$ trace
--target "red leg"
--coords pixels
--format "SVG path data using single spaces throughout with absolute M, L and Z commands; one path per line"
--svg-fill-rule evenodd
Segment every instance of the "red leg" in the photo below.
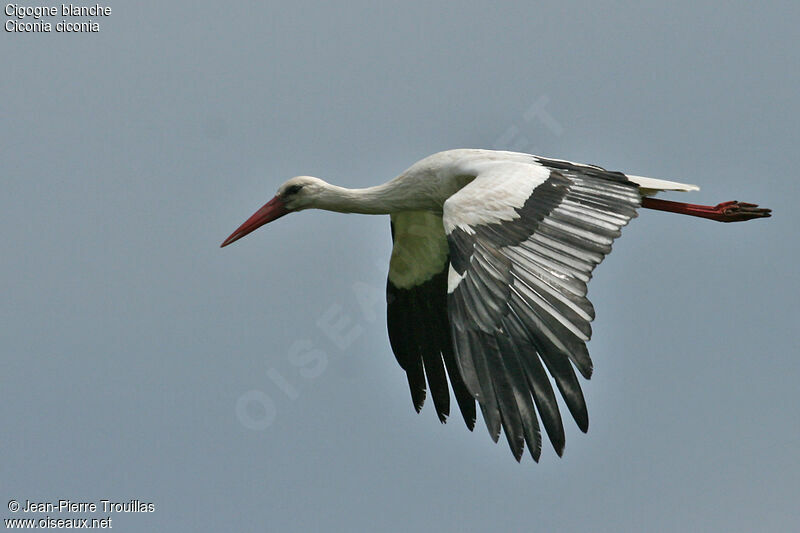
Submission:
M 749 220 L 754 218 L 771 217 L 771 209 L 761 208 L 754 204 L 732 201 L 721 203 L 715 206 L 709 206 L 674 202 L 646 197 L 642 201 L 642 207 L 652 209 L 665 211 L 710 219 L 722 222 L 733 222 Z

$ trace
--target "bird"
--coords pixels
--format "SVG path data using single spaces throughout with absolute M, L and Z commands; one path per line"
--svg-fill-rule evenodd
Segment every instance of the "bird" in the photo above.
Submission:
M 587 347 L 595 312 L 587 296 L 587 285 L 596 266 L 605 258 L 622 229 L 642 207 L 725 222 L 736 222 L 771 216 L 771 210 L 735 200 L 711 206 L 682 203 L 652 198 L 658 191 L 698 191 L 698 186 L 606 170 L 602 167 L 516 152 L 475 149 L 455 149 L 429 155 L 383 185 L 359 189 L 340 188 L 313 176 L 296 176 L 279 187 L 275 195 L 220 244 L 225 247 L 257 229 L 287 214 L 308 209 L 320 209 L 334 212 L 389 215 L 393 242 L 386 288 L 388 334 L 391 348 L 408 381 L 414 407 L 419 413 L 429 391 L 439 420 L 444 423 L 450 414 L 451 390 L 467 427 L 473 431 L 479 407 L 491 438 L 497 443 L 502 429 L 514 458 L 520 462 L 526 446 L 535 463 L 540 460 L 544 432 L 559 457 L 565 446 L 564 427 L 553 382 L 579 429 L 587 433 L 589 420 L 585 399 L 575 371 L 588 380 L 594 368 Z

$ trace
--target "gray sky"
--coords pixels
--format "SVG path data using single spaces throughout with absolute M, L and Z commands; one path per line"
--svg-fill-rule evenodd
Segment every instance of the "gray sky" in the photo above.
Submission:
M 117 531 L 525 531 L 788 531 L 800 522 L 800 454 L 798 246 L 797 173 L 800 10 L 796 2 L 668 2 L 572 2 L 487 4 L 395 2 L 229 4 L 203 1 L 115 2 L 99 33 L 2 34 L 3 73 L 0 77 L 1 287 L 0 518 L 45 516 L 7 512 L 7 500 L 153 501 L 155 513 L 113 515 Z M 569 422 L 563 459 L 547 447 L 540 463 L 514 461 L 504 442 L 493 445 L 481 420 L 471 435 L 458 416 L 441 426 L 430 404 L 415 414 L 404 375 L 390 351 L 381 301 L 390 251 L 388 218 L 308 212 L 285 218 L 221 251 L 218 244 L 291 176 L 308 173 L 348 187 L 383 183 L 429 153 L 459 147 L 510 148 L 701 185 L 701 192 L 666 197 L 703 204 L 738 199 L 774 208 L 773 219 L 730 225 L 647 211 L 628 227 L 589 287 L 598 314 L 590 347 L 596 374 L 584 385 L 591 421 L 587 436 Z

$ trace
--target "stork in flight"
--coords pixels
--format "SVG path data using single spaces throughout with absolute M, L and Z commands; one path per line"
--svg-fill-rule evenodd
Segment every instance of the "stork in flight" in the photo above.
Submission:
M 565 436 L 551 377 L 581 431 L 588 431 L 587 407 L 574 368 L 588 380 L 593 370 L 587 347 L 595 310 L 585 294 L 593 270 L 611 250 L 612 242 L 641 207 L 730 222 L 770 216 L 770 210 L 735 201 L 706 206 L 651 199 L 659 191 L 698 191 L 697 186 L 608 171 L 599 167 L 520 153 L 460 148 L 431 155 L 385 184 L 363 189 L 345 189 L 311 176 L 294 177 L 282 185 L 275 196 L 221 243 L 223 247 L 287 213 L 313 208 L 339 212 L 390 215 L 393 243 L 387 286 L 387 311 L 389 338 L 393 352 L 406 373 L 415 410 L 420 411 L 426 396 L 426 379 L 439 420 L 444 423 L 450 411 L 449 383 L 469 430 L 474 428 L 477 400 L 492 439 L 497 442 L 502 427 L 515 458 L 519 461 L 526 445 L 537 463 L 543 446 L 539 419 L 559 457 L 564 452 Z

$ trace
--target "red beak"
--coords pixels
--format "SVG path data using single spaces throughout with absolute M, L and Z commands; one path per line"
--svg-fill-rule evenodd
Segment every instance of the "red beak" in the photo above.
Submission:
M 220 245 L 224 247 L 241 238 L 262 226 L 285 215 L 289 212 L 280 198 L 276 196 L 257 211 L 235 231 Z

